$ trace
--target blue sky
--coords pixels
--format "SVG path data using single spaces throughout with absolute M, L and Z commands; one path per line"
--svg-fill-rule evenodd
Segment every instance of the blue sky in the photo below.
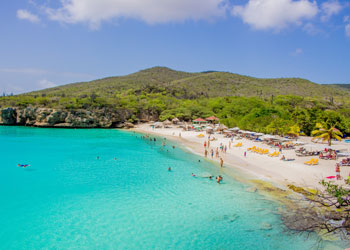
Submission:
M 257 77 L 302 77 L 318 83 L 350 83 L 350 0 L 336 0 L 313 1 L 307 0 L 108 0 L 64 0 L 60 1 L 46 0 L 18 0 L 14 1 L 1 1 L 0 6 L 0 54 L 0 92 L 19 93 L 75 82 L 131 73 L 153 66 L 166 66 L 174 69 L 195 72 L 210 70 L 227 71 Z

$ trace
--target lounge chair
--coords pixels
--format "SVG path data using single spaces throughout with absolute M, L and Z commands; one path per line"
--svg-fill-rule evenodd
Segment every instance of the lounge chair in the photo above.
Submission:
M 275 151 L 267 156 L 271 157 L 274 157 L 276 155 L 277 151 Z
M 316 159 L 313 158 L 309 161 L 304 162 L 304 164 L 309 165 L 311 165 L 314 161 Z
M 314 159 L 313 163 L 310 165 L 318 165 L 318 159 Z

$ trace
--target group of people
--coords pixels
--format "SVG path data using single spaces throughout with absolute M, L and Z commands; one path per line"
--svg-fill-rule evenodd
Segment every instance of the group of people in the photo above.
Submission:
M 215 152 L 215 157 L 220 159 L 220 167 L 223 167 L 223 164 L 224 162 L 222 157 L 220 157 L 219 148 L 220 148 L 221 153 L 225 153 L 226 155 L 227 149 L 227 145 L 222 145 L 224 144 L 220 143 L 220 147 L 216 147 Z M 208 150 L 210 150 L 210 154 L 212 159 L 214 158 L 214 149 L 210 148 L 210 138 L 208 138 L 208 141 L 204 141 L 204 156 L 207 157 L 208 155 Z M 231 148 L 231 141 L 229 141 L 229 148 Z
M 337 154 L 335 150 L 333 150 L 325 148 L 325 152 L 320 152 L 319 157 L 321 159 L 329 159 L 336 160 L 337 158 Z
M 215 178 L 218 184 L 221 184 L 222 180 L 223 182 L 223 177 L 220 175 L 216 177 Z M 201 177 L 204 178 L 209 178 L 207 179 L 212 180 L 214 176 L 210 176 L 212 175 L 205 177 Z M 194 173 L 190 174 L 193 176 L 191 177 L 197 177 Z

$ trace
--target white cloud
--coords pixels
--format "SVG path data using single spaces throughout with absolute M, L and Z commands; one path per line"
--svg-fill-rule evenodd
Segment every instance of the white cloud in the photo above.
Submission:
M 57 85 L 50 81 L 46 79 L 43 79 L 38 82 L 40 83 L 38 83 L 41 88 L 49 88 L 56 87 Z
M 20 9 L 18 10 L 17 11 L 17 18 L 23 20 L 27 20 L 33 23 L 39 23 L 40 21 L 39 17 L 36 15 L 35 15 L 28 11 L 26 10 Z
M 339 0 L 333 0 L 326 2 L 322 3 L 321 7 L 323 14 L 321 17 L 321 21 L 325 22 L 329 20 L 332 16 L 338 14 L 343 8 L 343 6 L 337 1 Z
M 246 23 L 256 29 L 262 30 L 271 29 L 278 31 L 286 27 L 291 24 L 295 24 L 300 25 L 304 19 L 310 19 L 316 16 L 318 12 L 318 7 L 316 2 L 311 2 L 308 0 L 300 0 L 296 1 L 290 0 L 249 0 L 246 5 L 236 6 L 233 7 L 232 14 L 235 16 L 241 17 L 244 23 Z
M 348 37 L 350 37 L 350 24 L 346 24 L 345 27 L 345 35 Z
M 149 24 L 172 22 L 179 22 L 191 19 L 193 20 L 210 19 L 221 16 L 224 16 L 227 8 L 227 0 L 141 0 L 61 0 L 62 5 L 59 9 L 47 8 L 45 10 L 51 20 L 59 21 L 65 23 L 88 23 L 91 28 L 98 28 L 101 22 L 121 18 L 131 18 L 144 21 Z
M 350 16 L 344 16 L 344 19 L 343 17 L 344 22 L 350 22 Z
M 323 32 L 321 31 L 323 30 L 321 30 L 315 26 L 315 25 L 310 22 L 306 23 L 303 27 L 303 30 L 310 35 L 316 35 Z

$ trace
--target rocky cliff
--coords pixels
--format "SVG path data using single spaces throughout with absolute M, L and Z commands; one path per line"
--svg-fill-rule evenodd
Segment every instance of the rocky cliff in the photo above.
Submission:
M 128 122 L 131 117 L 131 113 L 126 110 L 113 111 L 105 109 L 99 109 L 91 111 L 87 110 L 66 110 L 43 108 L 30 107 L 24 108 L 14 108 L 10 107 L 8 108 L 0 109 L 0 125 L 34 126 L 39 127 L 54 127 L 77 128 L 116 128 L 131 127 L 132 123 Z M 158 116 L 154 114 L 142 113 L 138 118 L 140 121 L 157 120 Z

